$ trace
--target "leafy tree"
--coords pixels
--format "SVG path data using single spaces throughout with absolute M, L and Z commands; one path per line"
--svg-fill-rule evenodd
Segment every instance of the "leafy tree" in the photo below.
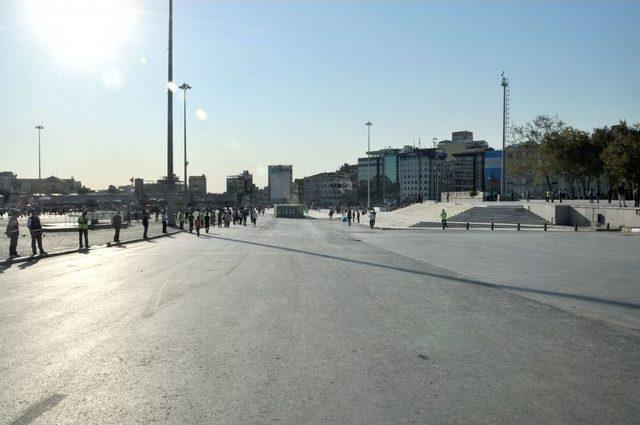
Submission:
M 630 127 L 625 121 L 621 121 L 619 124 L 610 128 L 595 129 L 593 137 L 598 143 L 606 143 L 606 147 L 602 151 L 601 156 L 606 170 L 612 183 L 625 182 L 640 185 L 640 123 Z
M 546 137 L 550 134 L 562 131 L 567 125 L 556 116 L 537 115 L 532 121 L 513 129 L 514 138 L 510 145 L 505 157 L 506 163 L 506 173 L 520 178 L 531 176 L 538 181 L 544 181 L 550 190 L 551 188 L 551 177 L 558 166 L 555 162 L 555 158 L 551 154 L 549 150 L 541 149 Z
M 91 190 L 90 189 L 83 186 L 84 187 L 79 188 L 77 191 L 78 194 L 86 194 L 91 192 Z

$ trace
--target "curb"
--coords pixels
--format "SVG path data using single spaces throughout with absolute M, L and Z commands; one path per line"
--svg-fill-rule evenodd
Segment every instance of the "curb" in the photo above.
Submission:
M 19 257 L 0 261 L 0 266 L 5 266 L 10 264 L 28 262 L 28 261 L 41 260 L 47 258 L 61 256 L 76 253 L 83 253 L 95 250 L 96 249 L 100 249 L 141 242 L 149 240 L 158 239 L 184 232 L 181 230 L 170 232 L 166 234 L 155 235 L 147 238 L 148 239 L 141 238 L 128 240 L 117 243 L 108 243 L 105 245 L 99 245 L 85 249 L 73 249 L 51 252 L 46 255 L 40 255 Z

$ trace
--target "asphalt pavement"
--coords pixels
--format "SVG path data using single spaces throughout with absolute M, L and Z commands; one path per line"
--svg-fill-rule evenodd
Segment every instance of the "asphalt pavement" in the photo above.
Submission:
M 522 282 L 521 276 L 505 268 L 497 286 L 489 273 L 478 277 L 470 270 L 458 270 L 424 255 L 414 246 L 426 243 L 431 232 L 420 232 L 424 240 L 404 241 L 405 232 L 370 231 L 364 227 L 349 228 L 335 221 L 260 218 L 260 226 L 216 229 L 200 238 L 185 233 L 157 240 L 0 267 L 0 424 L 127 424 L 132 423 L 221 424 L 637 424 L 640 413 L 640 339 L 632 321 L 620 323 L 596 310 L 592 317 L 506 287 L 505 282 Z M 458 253 L 462 262 L 482 264 L 477 257 L 488 240 L 470 238 Z M 637 318 L 640 308 L 632 298 L 618 306 Z M 581 288 L 575 285 L 558 289 L 579 296 Z M 599 258 L 602 267 L 620 267 L 621 260 L 610 264 Z M 554 252 L 549 253 L 549 268 L 556 267 Z

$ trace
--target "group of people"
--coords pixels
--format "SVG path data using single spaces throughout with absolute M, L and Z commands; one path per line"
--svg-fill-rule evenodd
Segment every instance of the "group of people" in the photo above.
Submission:
M 374 229 L 373 228 L 375 224 L 376 214 L 375 210 L 372 207 L 369 211 L 365 210 L 354 209 L 348 208 L 344 209 L 338 208 L 330 208 L 329 213 L 329 218 L 333 219 L 334 214 L 338 213 L 342 213 L 342 221 L 346 221 L 350 227 L 353 220 L 360 224 L 361 219 L 361 215 L 368 215 L 370 228 Z
M 207 234 L 209 231 L 210 227 L 222 227 L 229 228 L 231 224 L 247 226 L 247 219 L 256 227 L 260 211 L 264 216 L 264 209 L 245 206 L 246 207 L 226 208 L 205 208 L 204 210 L 190 209 L 186 211 L 182 210 L 177 213 L 176 221 L 181 229 L 185 229 L 185 223 L 188 224 L 189 232 L 193 234 L 194 228 L 198 237 L 200 235 L 200 229 L 204 227 Z M 163 232 L 166 232 L 166 216 L 163 214 Z

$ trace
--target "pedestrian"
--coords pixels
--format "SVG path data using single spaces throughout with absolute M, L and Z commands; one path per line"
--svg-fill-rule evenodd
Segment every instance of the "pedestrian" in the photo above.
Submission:
M 31 239 L 32 255 L 36 256 L 36 243 L 37 245 L 41 256 L 42 255 L 47 255 L 43 248 L 43 230 L 39 216 L 37 211 L 33 209 L 29 218 L 27 222 L 27 226 L 30 231 Z
M 369 212 L 369 224 L 371 229 L 373 229 L 375 224 L 376 217 L 376 213 L 374 209 L 372 208 Z
M 357 223 L 360 223 L 360 210 L 358 209 L 356 213 L 357 221 Z
M 9 212 L 9 218 L 7 226 L 5 233 L 10 240 L 9 251 L 9 257 L 18 257 L 17 249 L 17 245 L 19 236 L 19 224 L 17 218 L 17 214 L 14 212 Z
M 329 211 L 329 215 L 331 221 L 332 219 L 334 214 L 334 210 L 331 208 Z
M 448 227 L 447 222 L 447 214 L 444 208 L 442 211 L 440 215 L 441 216 L 442 228 L 443 230 Z
M 201 216 L 202 215 L 198 214 L 195 219 L 195 226 L 197 237 L 201 236 L 200 235 L 200 229 L 202 226 L 202 221 Z
M 27 221 L 27 228 L 29 229 L 29 233 L 31 233 L 31 252 L 36 256 L 36 241 L 38 244 L 38 248 L 40 251 L 40 255 L 45 255 L 47 254 L 42 247 L 42 223 L 40 223 L 40 217 L 38 217 L 38 213 L 34 208 L 31 212 L 31 216 Z
M 592 188 L 589 188 L 588 194 L 590 203 L 593 204 L 594 202 L 594 192 Z
M 184 230 L 184 228 L 185 214 L 183 210 L 180 210 L 178 214 L 178 218 L 180 229 Z
M 618 194 L 619 206 L 622 207 L 622 206 L 627 207 L 626 203 L 625 194 L 625 187 L 623 183 L 620 183 L 618 186 L 618 191 L 617 189 Z
M 249 214 L 248 210 L 245 208 L 244 210 L 243 208 L 241 215 L 242 213 L 242 222 L 243 226 L 247 226 L 247 218 Z
M 607 195 L 608 203 L 611 204 L 613 197 L 613 188 L 614 187 L 610 186 Z
M 221 228 L 222 226 L 222 222 L 224 214 L 224 212 L 222 208 L 220 208 L 218 212 L 217 220 L 218 226 L 218 228 Z
M 122 223 L 122 218 L 120 214 L 119 209 L 112 218 L 111 223 L 114 229 L 114 240 L 113 238 L 114 243 L 118 243 L 120 242 L 119 238 L 121 225 Z
M 640 188 L 638 184 L 639 183 L 636 183 L 633 190 L 634 206 L 635 207 L 640 207 Z
M 149 220 L 149 213 L 148 209 L 144 209 L 142 217 L 143 231 L 143 239 L 148 239 L 147 232 L 148 234 Z
M 351 226 L 352 217 L 352 213 L 351 209 L 349 209 L 347 215 L 347 217 L 348 225 Z
M 188 217 L 187 217 L 189 224 L 189 232 L 192 233 L 193 233 L 194 221 L 194 216 L 192 208 L 190 211 L 189 209 Z
M 155 221 L 157 222 L 159 219 L 159 213 L 158 209 L 156 209 L 155 214 Z
M 258 213 L 256 209 L 253 209 L 251 212 L 251 221 L 254 227 L 255 227 L 257 223 Z
M 87 209 L 84 209 L 78 219 L 79 239 L 79 248 L 83 250 L 83 235 L 84 237 L 84 248 L 89 250 L 88 233 L 88 229 L 89 223 L 87 215 Z
M 164 209 L 163 209 L 161 213 L 162 227 L 162 233 L 165 234 L 167 233 L 167 215 Z
M 209 233 L 209 230 L 211 217 L 209 209 L 207 207 L 207 209 L 204 216 L 204 221 L 206 233 Z

